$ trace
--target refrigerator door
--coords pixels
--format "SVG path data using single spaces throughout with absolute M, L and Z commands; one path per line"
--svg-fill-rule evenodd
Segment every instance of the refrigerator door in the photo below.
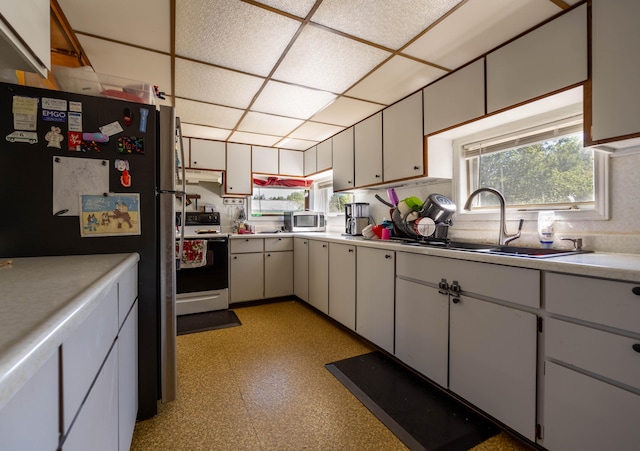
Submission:
M 159 153 L 159 217 L 160 257 L 160 362 L 161 382 L 161 401 L 165 403 L 175 400 L 177 395 L 177 375 L 176 342 L 177 329 L 176 320 L 176 269 L 177 263 L 175 247 L 175 205 L 176 195 L 182 196 L 184 190 L 180 192 L 175 190 L 176 146 L 176 123 L 175 110 L 170 107 L 161 106 L 159 125 L 160 134 Z

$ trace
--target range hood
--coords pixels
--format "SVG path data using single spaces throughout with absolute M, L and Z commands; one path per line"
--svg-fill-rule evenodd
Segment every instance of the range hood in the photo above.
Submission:
M 210 182 L 221 184 L 222 182 L 223 173 L 219 171 L 204 170 L 190 169 L 185 169 L 185 178 L 187 183 Z M 178 178 L 181 182 L 182 175 L 182 171 L 178 169 Z

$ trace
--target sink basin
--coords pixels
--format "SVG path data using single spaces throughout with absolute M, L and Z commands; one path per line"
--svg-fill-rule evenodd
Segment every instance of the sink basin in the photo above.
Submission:
M 591 251 L 566 249 L 538 248 L 524 247 L 512 246 L 496 246 L 487 252 L 498 254 L 516 256 L 540 258 L 570 255 L 593 252 Z

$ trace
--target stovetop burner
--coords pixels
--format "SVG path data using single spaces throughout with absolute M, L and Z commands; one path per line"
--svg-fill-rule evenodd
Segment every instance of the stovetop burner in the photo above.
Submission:
M 199 212 L 186 212 L 185 225 L 185 237 L 190 237 L 205 238 L 217 235 L 221 235 L 221 226 L 220 213 L 218 212 L 205 213 Z M 181 222 L 181 213 L 176 213 L 176 225 L 179 226 Z

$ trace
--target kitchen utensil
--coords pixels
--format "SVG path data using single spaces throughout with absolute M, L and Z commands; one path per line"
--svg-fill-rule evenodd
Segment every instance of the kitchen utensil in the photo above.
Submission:
M 390 203 L 385 200 L 380 196 L 377 193 L 375 196 L 377 200 L 378 200 L 382 203 L 391 208 L 394 208 L 395 206 L 395 204 Z
M 431 218 L 436 223 L 445 223 L 451 218 L 456 211 L 456 205 L 450 199 L 443 195 L 432 192 L 424 203 L 420 212 L 420 216 Z
M 387 191 L 388 196 L 390 201 L 393 206 L 395 206 L 398 204 L 399 200 L 394 188 L 389 188 Z

